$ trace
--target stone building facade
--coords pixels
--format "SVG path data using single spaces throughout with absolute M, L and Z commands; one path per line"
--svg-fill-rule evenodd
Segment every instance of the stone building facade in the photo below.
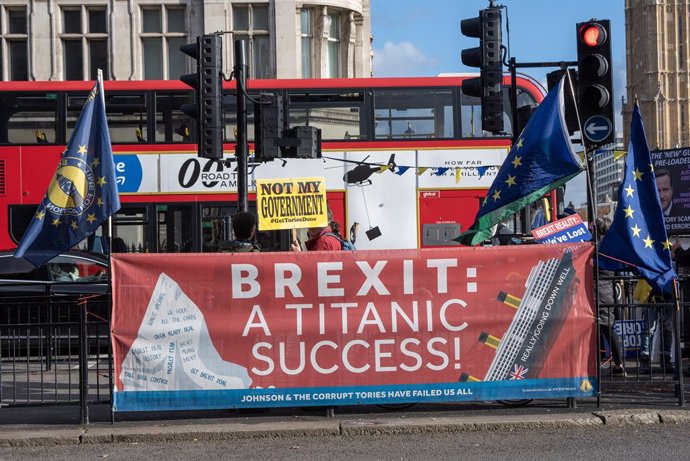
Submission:
M 637 98 L 645 125 L 648 142 L 651 148 L 665 149 L 690 145 L 690 134 L 688 130 L 690 114 L 690 2 L 686 0 L 625 0 L 626 34 L 627 99 L 624 109 L 624 139 L 628 139 L 631 113 Z
M 175 79 L 191 70 L 192 61 L 179 51 L 179 46 L 193 41 L 197 35 L 225 31 L 223 53 L 224 67 L 228 76 L 234 63 L 234 39 L 245 39 L 250 78 L 309 78 L 370 77 L 372 70 L 370 0 L 315 0 L 308 2 L 293 0 L 88 0 L 1 0 L 0 5 L 0 80 L 93 80 L 97 68 L 103 69 L 105 78 L 114 80 Z

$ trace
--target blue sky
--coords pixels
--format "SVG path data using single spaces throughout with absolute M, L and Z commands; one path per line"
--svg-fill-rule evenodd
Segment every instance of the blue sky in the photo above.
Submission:
M 468 68 L 460 61 L 460 50 L 477 46 L 478 39 L 465 37 L 460 32 L 460 20 L 477 16 L 479 11 L 489 5 L 488 0 L 371 0 L 371 15 L 374 52 L 374 76 L 432 76 L 440 73 L 477 72 L 477 68 Z M 510 45 L 510 52 L 518 63 L 557 61 L 573 61 L 577 60 L 576 39 L 576 24 L 592 18 L 611 20 L 615 111 L 620 114 L 621 98 L 625 93 L 625 29 L 624 0 L 502 0 L 494 3 L 508 7 L 503 9 L 504 45 Z M 569 182 L 566 191 L 566 204 L 570 199 L 577 205 L 586 200 L 583 175 Z M 545 74 L 554 68 L 521 69 L 545 84 Z M 622 133 L 620 115 L 616 121 L 616 131 Z M 505 33 L 506 22 L 510 25 L 509 37 Z

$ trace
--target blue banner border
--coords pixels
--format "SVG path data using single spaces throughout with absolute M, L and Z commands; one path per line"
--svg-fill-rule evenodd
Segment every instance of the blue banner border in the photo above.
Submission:
M 597 378 L 592 376 L 573 378 L 550 378 L 507 381 L 466 382 L 365 386 L 281 388 L 225 390 L 147 391 L 113 391 L 113 412 L 139 411 L 223 409 L 354 405 L 455 402 L 563 398 L 571 397 L 582 398 L 595 396 L 598 387 Z

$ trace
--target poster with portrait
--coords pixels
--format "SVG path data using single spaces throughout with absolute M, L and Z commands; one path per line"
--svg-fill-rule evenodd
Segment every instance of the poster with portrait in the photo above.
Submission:
M 668 235 L 690 235 L 690 147 L 652 151 L 651 157 L 654 168 L 657 185 L 657 189 L 664 214 Z

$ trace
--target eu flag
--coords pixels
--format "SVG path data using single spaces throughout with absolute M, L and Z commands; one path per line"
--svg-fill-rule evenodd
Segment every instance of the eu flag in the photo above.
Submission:
M 455 239 L 465 245 L 474 245 L 492 236 L 492 227 L 529 204 L 534 202 L 552 190 L 564 184 L 582 171 L 582 166 L 572 147 L 565 123 L 563 86 L 565 81 L 565 76 L 547 95 L 533 114 L 499 170 L 470 229 Z
M 43 201 L 39 206 L 15 253 L 15 257 L 23 257 L 36 266 L 40 265 L 77 244 L 96 230 L 106 219 L 120 208 L 111 143 L 107 124 L 102 80 L 99 74 L 96 84 L 89 94 L 73 133 L 61 158 Z
M 631 265 L 638 269 L 651 286 L 661 292 L 669 289 L 676 274 L 672 266 L 670 249 L 671 245 L 667 237 L 661 204 L 658 195 L 654 173 L 644 128 L 638 105 L 636 103 L 631 120 L 630 139 L 626 162 L 624 179 L 618 189 L 618 202 L 613 221 L 599 248 L 599 268 L 609 270 L 629 270 Z

